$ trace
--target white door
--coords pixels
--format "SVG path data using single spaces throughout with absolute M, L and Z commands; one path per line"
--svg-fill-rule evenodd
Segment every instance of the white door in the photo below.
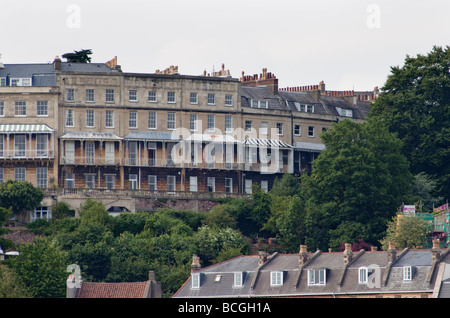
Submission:
M 250 179 L 245 179 L 245 193 L 248 194 L 252 194 L 252 180 Z
M 105 164 L 114 164 L 114 151 L 115 147 L 114 146 L 114 142 L 105 142 Z
M 74 141 L 66 141 L 65 144 L 65 163 L 68 164 L 74 164 L 75 162 L 75 146 Z
M 193 192 L 197 192 L 197 177 L 191 176 L 190 179 L 190 191 Z

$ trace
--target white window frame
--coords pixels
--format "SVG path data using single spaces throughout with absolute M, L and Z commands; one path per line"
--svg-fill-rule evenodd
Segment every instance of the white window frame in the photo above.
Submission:
M 75 90 L 72 88 L 66 88 L 65 91 L 65 101 L 68 102 L 74 102 L 75 100 L 74 96 L 75 94 Z
M 231 115 L 225 115 L 225 132 L 232 132 L 233 128 L 233 116 Z
M 403 281 L 412 281 L 413 271 L 413 270 L 412 266 L 403 266 Z
M 192 289 L 199 289 L 200 287 L 200 273 L 194 273 L 192 274 L 191 275 L 191 283 L 192 283 L 191 285 Z
M 207 104 L 210 105 L 215 105 L 215 94 L 213 93 L 208 93 L 207 96 Z
M 106 110 L 105 115 L 105 128 L 114 128 L 114 110 Z
M 89 110 L 86 110 L 85 117 L 86 122 L 85 125 L 87 128 L 91 128 L 95 127 L 95 111 L 91 109 L 87 109 Z
M 65 178 L 65 187 L 68 188 L 75 188 L 75 174 L 73 173 L 66 173 Z
M 48 135 L 46 134 L 38 134 L 36 137 L 36 156 L 39 157 L 48 157 L 49 150 L 48 147 Z
M 36 183 L 37 187 L 42 188 L 47 188 L 48 186 L 48 168 L 46 167 L 37 167 L 36 170 Z
M 214 193 L 215 191 L 215 177 L 207 177 L 207 192 Z
M 176 103 L 176 93 L 172 91 L 168 92 L 167 93 L 167 103 L 173 104 Z
M 176 113 L 174 112 L 168 112 L 167 115 L 167 129 L 170 130 L 175 130 L 176 128 Z
M 314 138 L 315 132 L 315 127 L 313 126 L 308 126 L 308 137 L 313 138 Z
M 368 267 L 359 267 L 358 270 L 358 283 L 361 284 L 367 284 L 368 282 L 369 271 Z
M 107 189 L 114 189 L 115 187 L 115 175 L 113 174 L 105 174 L 105 185 Z
M 129 111 L 129 128 L 132 129 L 137 129 L 138 127 L 138 112 L 136 111 Z
M 190 116 L 190 131 L 197 131 L 198 127 L 198 115 L 194 113 L 191 113 Z
M 94 174 L 86 173 L 85 176 L 85 187 L 88 189 L 94 189 L 95 187 L 95 183 L 96 175 Z
M 194 105 L 198 104 L 198 93 L 196 92 L 191 92 L 190 95 L 190 104 L 194 104 Z
M 74 110 L 72 109 L 67 109 L 66 111 L 66 115 L 65 126 L 68 127 L 74 127 Z
M 233 95 L 229 94 L 226 94 L 225 97 L 225 106 L 232 107 L 233 105 Z
M 277 135 L 282 136 L 284 134 L 283 127 L 283 123 L 276 123 L 277 129 Z
M 137 190 L 138 188 L 138 175 L 136 174 L 129 174 L 128 178 L 129 182 L 129 189 L 132 190 Z
M 243 272 L 235 272 L 234 275 L 234 282 L 233 286 L 236 287 L 243 287 Z
M 95 101 L 95 90 L 93 89 L 86 89 L 85 94 L 86 103 L 94 103 Z
M 27 139 L 25 134 L 17 134 L 15 135 L 14 136 L 14 157 L 26 157 L 27 148 L 27 144 L 26 139 Z
M 148 94 L 148 102 L 153 103 L 157 102 L 157 92 L 155 91 L 149 91 Z
M 14 114 L 15 117 L 23 117 L 27 116 L 27 105 L 26 101 L 20 100 L 22 101 L 15 101 L 15 105 Z
M 282 286 L 283 284 L 283 272 L 281 271 L 273 271 L 271 272 L 270 273 L 270 286 Z
M 148 187 L 149 191 L 157 191 L 157 176 L 155 175 L 148 175 Z
M 225 188 L 225 193 L 233 193 L 233 179 L 231 178 L 225 178 L 224 184 Z
M 208 114 L 207 117 L 207 127 L 208 131 L 215 131 L 215 115 L 213 114 Z
M 309 269 L 308 272 L 308 286 L 325 286 L 326 284 L 326 269 Z
M 136 90 L 129 90 L 129 101 L 132 102 L 137 102 L 138 100 L 138 91 Z
M 157 129 L 157 113 L 152 111 L 151 110 L 148 114 L 148 129 Z
M 108 103 L 114 103 L 115 101 L 115 93 L 114 89 L 106 89 L 105 92 L 105 102 Z
M 190 176 L 189 182 L 190 186 L 190 192 L 198 192 L 198 177 L 196 176 Z
M 301 125 L 297 124 L 295 124 L 294 127 L 294 135 L 297 136 L 301 136 Z M 296 131 L 298 127 L 298 132 L 296 132 Z
M 14 169 L 14 180 L 17 181 L 26 181 L 26 168 L 24 167 L 17 167 L 15 168 Z
M 167 192 L 170 193 L 175 193 L 176 191 L 176 176 L 172 175 L 168 175 L 167 178 Z
M 93 141 L 87 141 L 85 145 L 85 163 L 88 164 L 94 164 L 95 160 L 95 142 Z
M 42 117 L 48 117 L 48 101 L 44 100 L 41 100 L 36 102 L 36 112 L 37 116 Z

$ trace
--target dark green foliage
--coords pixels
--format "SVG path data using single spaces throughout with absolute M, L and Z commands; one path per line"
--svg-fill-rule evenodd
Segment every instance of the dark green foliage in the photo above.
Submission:
M 72 63 L 90 63 L 91 61 L 92 50 L 90 49 L 84 49 L 80 51 L 75 51 L 72 53 L 66 53 L 61 56 L 66 59 L 67 59 L 67 62 Z
M 373 106 L 368 119 L 380 125 L 385 125 L 391 132 L 395 132 L 403 142 L 401 150 L 411 164 L 411 172 L 415 175 L 424 172 L 437 181 L 437 186 L 435 196 L 446 198 L 450 197 L 450 111 L 450 50 L 448 46 L 444 48 L 435 46 L 427 55 L 418 55 L 414 57 L 407 56 L 403 67 L 393 66 L 380 95 Z
M 0 206 L 7 208 L 11 208 L 13 213 L 19 213 L 25 210 L 30 211 L 37 207 L 41 202 L 44 196 L 44 194 L 42 190 L 34 186 L 30 183 L 25 181 L 18 181 L 8 180 L 0 185 Z

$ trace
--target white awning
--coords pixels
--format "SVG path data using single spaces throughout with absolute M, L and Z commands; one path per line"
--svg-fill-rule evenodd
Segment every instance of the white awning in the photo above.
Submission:
M 295 142 L 294 144 L 294 148 L 297 150 L 312 152 L 321 152 L 325 149 L 325 145 L 321 143 L 317 143 L 301 142 Z
M 269 139 L 253 138 L 249 138 L 244 141 L 245 145 L 261 146 L 268 147 L 289 148 L 293 148 L 292 146 L 280 140 L 274 139 Z
M 71 140 L 86 140 L 84 139 L 93 140 L 116 140 L 118 141 L 123 139 L 114 134 L 109 132 L 86 132 L 70 131 L 61 136 L 60 139 Z
M 54 133 L 54 130 L 47 125 L 45 124 L 1 124 L 0 127 L 0 133 Z
M 206 142 L 227 143 L 238 143 L 239 141 L 229 135 L 224 135 L 204 134 L 192 134 L 187 138 L 184 140 L 189 141 L 195 141 Z

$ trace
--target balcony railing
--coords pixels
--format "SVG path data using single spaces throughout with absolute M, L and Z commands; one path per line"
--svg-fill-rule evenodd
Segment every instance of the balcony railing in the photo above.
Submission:
M 123 197 L 138 197 L 161 198 L 172 198 L 205 199 L 232 198 L 247 197 L 247 194 L 232 193 L 210 192 L 173 191 L 163 191 L 159 190 L 151 191 L 147 190 L 119 189 L 101 189 L 79 188 L 46 188 L 48 189 L 43 189 L 46 196 L 76 195 L 90 197 L 102 198 L 122 196 Z
M 54 155 L 53 151 L 49 150 L 41 150 L 33 149 L 31 150 L 0 150 L 0 160 L 5 159 L 19 160 L 22 159 L 54 159 Z
M 120 158 L 116 158 L 94 157 L 84 157 L 80 156 L 70 157 L 64 156 L 60 158 L 60 164 L 63 165 L 109 165 L 113 166 L 117 165 L 121 165 L 121 160 Z

